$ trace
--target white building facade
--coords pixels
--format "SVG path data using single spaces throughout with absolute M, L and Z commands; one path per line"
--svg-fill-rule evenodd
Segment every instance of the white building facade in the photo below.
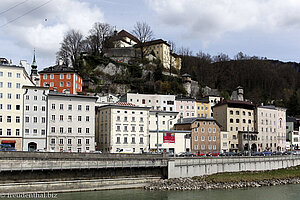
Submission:
M 137 106 L 146 107 L 151 107 L 152 110 L 171 111 L 176 111 L 175 100 L 175 95 L 167 95 L 147 94 L 143 94 L 127 93 L 120 98 L 120 102 L 124 102 L 133 104 Z
M 76 152 L 87 152 L 95 150 L 95 107 L 96 97 L 92 97 L 80 95 L 65 94 L 53 92 L 50 92 L 48 96 L 48 104 L 49 116 L 48 114 L 49 121 L 47 141 L 47 150 L 51 152 L 59 152 L 63 151 Z
M 122 103 L 118 103 L 120 104 L 102 106 L 97 108 L 96 125 L 96 136 L 97 150 L 110 153 L 118 153 L 125 149 L 130 149 L 130 153 L 138 153 L 147 152 L 149 149 L 149 107 L 143 107 L 135 106 L 132 104 Z
M 180 117 L 185 118 L 192 118 L 197 116 L 197 110 L 196 99 L 185 97 L 176 97 L 176 102 L 175 100 L 176 107 L 176 111 L 179 112 Z
M 24 68 L 19 66 L 13 65 L 4 65 L 0 64 L 0 144 L 8 144 L 20 151 L 22 150 L 22 142 L 23 112 L 23 92 L 22 87 L 25 85 L 33 86 L 33 84 L 30 80 Z
M 47 100 L 49 89 L 44 87 L 30 86 L 23 86 L 24 95 L 23 99 L 24 99 L 23 124 L 24 122 L 23 129 L 23 151 L 46 150 L 47 141 L 47 134 L 48 114 L 47 116 L 48 111 Z

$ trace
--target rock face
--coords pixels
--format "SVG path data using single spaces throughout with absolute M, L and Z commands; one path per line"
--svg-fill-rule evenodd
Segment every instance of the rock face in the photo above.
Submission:
M 202 178 L 200 177 L 196 179 L 192 178 L 181 178 L 175 179 L 161 180 L 154 182 L 150 185 L 146 186 L 145 189 L 150 190 L 195 190 L 216 189 L 232 189 L 241 188 L 252 187 L 273 186 L 277 185 L 294 184 L 299 184 L 300 182 L 300 178 L 290 178 L 278 180 L 279 179 L 273 180 L 254 181 L 246 182 L 248 181 L 242 182 L 218 183 L 215 183 L 207 182 Z
M 120 75 L 124 74 L 124 71 L 125 73 L 127 69 L 126 68 L 122 66 L 118 66 L 112 63 L 109 63 L 109 64 L 105 66 L 103 65 L 98 66 L 93 70 L 95 71 L 99 71 L 97 72 L 101 71 L 103 73 L 107 74 L 111 76 L 114 76 L 119 74 Z

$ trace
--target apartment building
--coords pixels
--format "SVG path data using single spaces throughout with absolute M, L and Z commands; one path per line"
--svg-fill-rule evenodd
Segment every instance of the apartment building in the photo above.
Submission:
M 201 118 L 205 117 L 205 118 L 209 117 L 213 117 L 210 114 L 210 107 L 209 100 L 207 99 L 199 99 L 196 101 L 196 105 L 197 115 L 196 117 L 201 117 Z
M 178 113 L 179 111 L 180 117 L 184 118 L 188 118 L 195 117 L 197 116 L 197 112 L 196 107 L 197 109 L 196 100 L 197 99 L 186 97 L 178 96 L 175 98 L 176 110 Z
M 82 92 L 82 86 L 83 82 L 82 78 L 74 68 L 71 68 L 63 64 L 61 60 L 60 60 L 58 65 L 53 66 L 46 68 L 39 72 L 40 76 L 40 86 L 47 87 L 51 90 L 52 90 L 56 91 L 60 93 L 64 93 L 77 94 L 78 92 Z
M 133 104 L 137 106 L 145 107 L 149 107 L 153 110 L 170 111 L 176 111 L 175 100 L 175 95 L 166 95 L 148 94 L 128 93 L 127 93 L 120 98 L 120 102 L 124 102 Z
M 49 122 L 47 140 L 47 150 L 53 152 L 69 151 L 74 152 L 86 152 L 95 150 L 95 103 L 98 97 L 92 97 L 88 96 L 67 94 L 59 93 L 50 91 L 48 98 L 48 106 L 49 116 L 48 114 Z
M 209 115 L 210 117 L 214 117 L 213 112 L 213 107 L 217 104 L 221 102 L 222 98 L 223 97 L 218 96 L 210 95 L 205 98 L 208 98 L 209 104 Z
M 23 92 L 22 87 L 25 85 L 32 86 L 34 85 L 31 81 L 24 67 L 9 64 L 8 62 L 1 62 L 0 67 L 0 144 L 8 144 L 20 151 L 22 150 L 22 139 L 23 131 L 22 133 L 23 121 Z
M 286 133 L 286 124 L 285 109 L 276 107 L 274 106 L 260 106 L 258 108 L 257 106 L 257 112 L 256 116 L 257 120 L 256 128 L 259 133 L 260 147 L 261 150 L 276 151 L 284 151 L 286 146 L 286 139 L 285 141 Z
M 221 126 L 215 119 L 211 118 L 185 118 L 180 122 L 176 124 L 175 125 L 175 129 L 178 130 L 187 130 L 191 131 L 191 151 L 194 152 L 208 153 L 211 152 L 220 152 L 221 150 L 221 141 L 220 136 Z
M 286 131 L 287 143 L 289 143 L 289 145 L 287 145 L 287 149 L 291 149 L 292 150 L 296 149 L 299 150 L 300 148 L 300 139 L 299 128 L 300 120 L 293 117 L 288 117 L 287 115 L 286 126 Z
M 23 114 L 23 151 L 46 150 L 47 142 L 47 136 L 48 114 L 48 108 L 47 101 L 49 90 L 47 87 L 29 86 L 23 86 L 23 92 L 24 90 L 23 97 L 24 101 Z
M 259 151 L 258 143 L 259 143 L 257 135 L 259 134 L 255 130 L 254 122 L 255 124 L 254 110 L 255 106 L 252 103 L 244 101 L 239 101 L 227 100 L 218 104 L 213 107 L 214 118 L 220 123 L 224 130 L 228 132 L 228 139 L 230 144 L 229 149 L 230 152 L 235 152 L 249 149 L 248 148 L 248 143 L 252 151 Z
M 105 105 L 96 108 L 96 136 L 97 150 L 100 150 L 104 152 L 117 153 L 125 149 L 130 149 L 130 151 L 134 153 L 138 153 L 147 152 L 149 149 L 149 113 L 150 107 L 142 107 L 127 103 L 117 103 L 115 104 Z

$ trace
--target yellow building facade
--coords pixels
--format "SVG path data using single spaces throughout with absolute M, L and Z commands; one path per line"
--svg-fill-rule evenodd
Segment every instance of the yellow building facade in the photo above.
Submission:
M 210 117 L 209 112 L 210 108 L 209 110 L 209 102 L 204 100 L 197 100 L 196 104 L 197 116 L 198 117 L 206 117 L 204 118 Z

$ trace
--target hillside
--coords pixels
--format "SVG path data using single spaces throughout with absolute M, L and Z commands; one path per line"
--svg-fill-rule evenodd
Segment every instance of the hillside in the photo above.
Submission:
M 278 106 L 288 107 L 288 114 L 293 116 L 300 115 L 300 79 L 299 64 L 295 63 L 286 63 L 278 61 L 270 60 L 251 59 L 247 60 L 232 60 L 212 63 L 211 61 L 206 59 L 192 56 L 184 56 L 183 59 L 182 69 L 181 73 L 188 73 L 192 75 L 193 79 L 197 80 L 202 87 L 207 85 L 212 88 L 216 88 L 220 90 L 224 97 L 228 98 L 233 90 L 239 85 L 244 86 L 245 97 L 256 103 L 274 104 Z

